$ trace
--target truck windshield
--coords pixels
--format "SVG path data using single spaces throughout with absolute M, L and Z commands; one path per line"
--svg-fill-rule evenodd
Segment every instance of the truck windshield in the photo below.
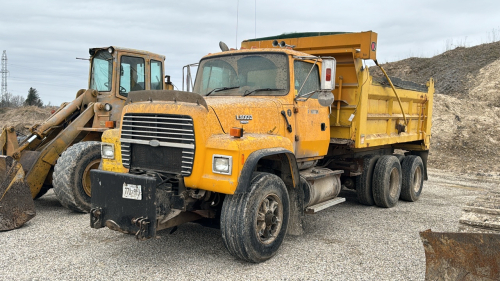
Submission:
M 107 92 L 111 91 L 112 81 L 112 67 L 113 63 L 112 56 L 107 50 L 101 50 L 96 53 L 92 60 L 90 87 L 88 88 L 103 92 Z
M 212 96 L 241 96 L 253 91 L 252 95 L 263 95 L 267 96 L 276 95 L 286 95 L 289 91 L 289 84 L 288 61 L 286 54 L 266 53 L 253 53 L 249 54 L 233 55 L 215 57 L 202 60 L 198 69 L 194 87 L 194 92 L 204 95 L 210 94 Z M 259 89 L 267 89 L 263 91 Z

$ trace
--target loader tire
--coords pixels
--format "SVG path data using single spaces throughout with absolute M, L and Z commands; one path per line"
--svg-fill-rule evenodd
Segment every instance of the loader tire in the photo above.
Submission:
M 401 189 L 402 176 L 400 163 L 397 157 L 390 155 L 386 155 L 379 158 L 375 167 L 373 178 L 373 195 L 375 203 L 378 207 L 390 208 L 396 205 L 400 197 Z
M 405 157 L 401 164 L 402 174 L 402 183 L 400 199 L 407 201 L 414 202 L 418 200 L 422 191 L 424 178 L 424 168 L 423 163 L 420 157 L 415 155 L 412 155 Z
M 53 183 L 54 192 L 57 198 L 63 206 L 73 211 L 87 213 L 90 211 L 91 203 L 90 176 L 90 170 L 98 168 L 101 160 L 101 150 L 100 142 L 92 141 L 76 143 L 63 152 L 61 156 L 58 160 L 54 168 Z
M 380 157 L 379 155 L 371 155 L 363 157 L 363 171 L 361 175 L 356 177 L 356 194 L 359 202 L 364 205 L 371 206 L 375 204 L 373 197 L 372 186 L 373 173 L 375 166 L 377 162 Z
M 283 181 L 275 175 L 268 173 L 254 173 L 250 185 L 250 191 L 242 194 L 226 195 L 223 203 L 220 220 L 221 230 L 224 246 L 232 255 L 245 261 L 257 263 L 268 260 L 276 254 L 285 237 L 287 229 L 289 217 L 289 199 L 287 190 Z

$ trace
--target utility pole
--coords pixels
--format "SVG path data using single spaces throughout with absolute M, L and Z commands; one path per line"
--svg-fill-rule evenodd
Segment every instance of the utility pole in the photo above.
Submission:
M 3 50 L 3 52 L 1 60 L 1 71 L 0 71 L 2 75 L 1 88 L 1 96 L 2 100 L 6 97 L 7 93 L 7 72 L 8 74 L 7 67 L 7 59 L 6 50 Z

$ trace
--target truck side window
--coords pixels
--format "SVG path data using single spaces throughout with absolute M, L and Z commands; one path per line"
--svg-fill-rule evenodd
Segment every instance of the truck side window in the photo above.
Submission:
M 162 90 L 163 88 L 162 67 L 162 62 L 154 60 L 151 60 L 151 67 L 150 71 L 151 75 L 150 84 L 151 82 L 150 89 L 153 90 Z
M 120 73 L 120 90 L 119 88 L 120 95 L 127 97 L 129 92 L 132 91 L 145 90 L 145 64 L 143 58 L 132 57 L 126 56 L 121 56 Z
M 301 61 L 296 60 L 294 63 L 294 84 L 296 92 L 296 95 L 303 95 L 315 91 L 320 90 L 320 82 L 319 69 L 317 63 L 311 72 L 312 63 Z M 311 98 L 317 98 L 319 91 L 311 96 Z M 311 73 L 307 79 L 306 78 L 310 71 Z M 302 88 L 299 94 L 298 91 Z M 303 88 L 301 84 L 304 84 Z

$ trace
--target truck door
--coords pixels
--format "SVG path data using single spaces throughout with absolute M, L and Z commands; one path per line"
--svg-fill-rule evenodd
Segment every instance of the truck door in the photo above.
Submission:
M 299 97 L 296 102 L 294 110 L 295 114 L 296 131 L 295 144 L 295 151 L 297 159 L 304 158 L 311 158 L 326 155 L 328 148 L 330 137 L 329 130 L 330 126 L 329 119 L 329 107 L 321 106 L 317 100 L 318 92 L 313 92 L 320 89 L 320 81 L 319 68 L 317 64 L 304 61 L 296 60 L 294 63 L 294 79 L 295 95 Z

